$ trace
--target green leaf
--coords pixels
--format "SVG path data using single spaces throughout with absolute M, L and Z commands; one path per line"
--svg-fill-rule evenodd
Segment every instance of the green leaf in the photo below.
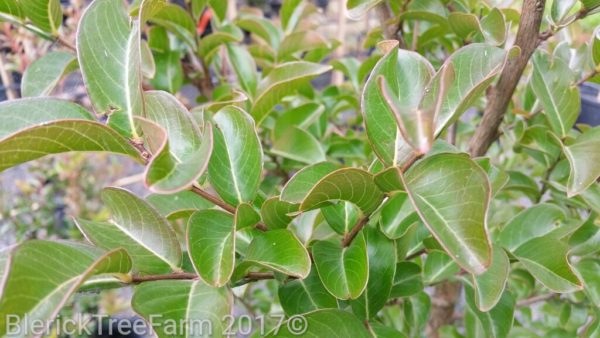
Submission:
M 562 293 L 566 293 L 580 290 L 583 287 L 581 282 L 573 272 L 567 256 L 569 248 L 565 243 L 557 239 L 551 235 L 535 238 L 520 246 L 513 254 L 537 280 L 553 292 Z
M 290 316 L 294 315 L 301 314 L 320 309 L 331 308 L 338 309 L 338 303 L 336 298 L 331 295 L 324 287 L 316 271 L 313 269 L 309 275 L 304 279 L 297 279 L 279 285 L 278 293 L 281 305 L 286 315 Z
M 583 5 L 586 9 L 591 10 L 599 6 L 600 6 L 600 1 L 598 0 L 580 0 Z
M 493 8 L 486 16 L 482 18 L 480 22 L 482 34 L 488 42 L 494 45 L 499 46 L 505 43 L 507 35 L 507 31 L 506 20 L 504 15 L 501 10 L 497 8 Z
M 160 214 L 160 215 L 169 219 L 176 219 L 181 218 L 187 215 L 188 216 L 195 211 L 211 208 L 213 204 L 200 197 L 192 191 L 182 191 L 177 193 L 168 195 L 160 194 L 152 194 L 147 196 L 146 199 Z
M 218 0 L 208 0 L 208 2 L 209 6 L 213 9 L 216 15 L 221 21 L 225 20 L 226 16 L 228 3 L 226 1 Z
M 57 85 L 61 78 L 73 70 L 77 67 L 76 57 L 72 54 L 67 52 L 61 52 L 57 51 L 48 53 L 41 58 L 30 64 L 23 75 L 21 86 L 21 93 L 23 97 L 49 96 L 52 91 Z
M 362 94 L 361 105 L 368 137 L 374 151 L 382 162 L 387 165 L 398 165 L 406 161 L 413 152 L 409 145 L 403 140 L 393 112 L 387 103 L 378 86 L 377 80 L 381 75 L 385 78 L 390 90 L 394 95 L 401 107 L 417 108 L 421 102 L 421 98 L 434 73 L 434 69 L 428 61 L 417 53 L 398 49 L 396 41 L 387 47 L 391 48 L 376 64 L 366 83 Z
M 273 153 L 280 156 L 307 164 L 313 164 L 325 161 L 326 157 L 324 150 L 318 140 L 311 134 L 297 127 L 292 127 L 287 129 L 283 135 L 274 141 L 271 151 Z
M 0 102 L 0 154 L 0 171 L 47 155 L 73 151 L 110 152 L 127 155 L 135 159 L 140 160 L 137 150 L 129 144 L 127 140 L 111 129 L 100 123 L 96 122 L 91 114 L 80 106 L 63 100 L 51 98 L 31 98 Z
M 280 229 L 261 233 L 254 237 L 248 248 L 245 259 L 245 262 L 253 263 L 285 274 L 291 276 L 303 279 L 308 275 L 311 269 L 311 263 L 308 253 L 300 241 L 288 230 L 284 229 Z
M 148 17 L 148 20 L 153 23 L 161 26 L 172 32 L 188 45 L 194 49 L 196 46 L 196 31 L 194 22 L 191 16 L 180 6 L 175 4 L 165 3 L 160 5 L 160 9 L 155 11 L 152 15 Z
M 465 296 L 468 309 L 465 311 L 470 311 L 475 317 L 483 329 L 485 336 L 495 338 L 507 338 L 513 326 L 513 321 L 516 302 L 513 296 L 508 292 L 504 293 L 495 307 L 488 311 L 484 312 L 478 310 L 473 299 L 474 292 L 470 286 L 465 285 Z
M 153 324 L 152 328 L 160 338 L 177 338 L 198 337 L 207 335 L 207 327 L 211 329 L 212 337 L 224 337 L 223 333 L 227 330 L 227 321 L 223 319 L 230 315 L 233 307 L 233 298 L 226 288 L 213 288 L 199 280 L 193 281 L 182 281 L 168 280 L 141 284 L 135 288 L 133 297 L 131 301 L 132 308 L 147 321 Z
M 23 9 L 18 0 L 7 0 L 0 2 L 0 20 L 5 20 L 9 21 L 13 19 L 17 20 L 19 19 L 23 19 L 24 17 Z
M 156 69 L 156 74 L 150 81 L 153 87 L 158 90 L 163 90 L 173 94 L 178 92 L 181 88 L 183 86 L 184 76 L 180 58 L 180 52 L 168 50 L 164 52 L 155 52 L 153 53 Z
M 178 271 L 181 264 L 181 249 L 175 233 L 168 222 L 153 208 L 140 198 L 125 190 L 117 188 L 104 188 L 101 196 L 104 203 L 111 213 L 111 218 L 106 222 L 99 222 L 76 219 L 76 224 L 87 239 L 95 245 L 105 249 L 126 248 L 133 261 L 133 268 L 136 272 L 149 274 L 156 273 L 164 273 L 170 271 Z
M 411 20 L 422 20 L 429 21 L 433 23 L 437 23 L 441 25 L 446 25 L 447 23 L 448 10 L 444 4 L 439 0 L 423 0 L 419 1 L 411 2 L 408 7 L 408 11 L 400 15 L 400 19 Z
M 318 337 L 341 338 L 351 337 L 356 338 L 370 338 L 372 337 L 365 327 L 362 321 L 349 312 L 335 309 L 325 309 L 307 313 L 302 316 L 303 320 L 291 318 L 289 322 L 284 322 L 276 329 L 269 333 L 266 337 L 284 337 L 291 338 L 298 337 L 298 332 L 307 337 Z M 294 322 L 299 324 L 293 325 Z
M 549 54 L 542 52 L 537 52 L 533 57 L 533 71 L 531 81 L 532 88 L 544 109 L 544 112 L 553 131 L 561 137 L 565 137 L 573 126 L 580 112 L 581 99 L 577 87 L 573 85 L 574 75 L 566 62 L 559 58 L 552 58 Z
M 600 163 L 600 127 L 596 127 L 588 130 L 582 134 L 571 144 L 563 148 L 564 153 L 570 164 L 570 172 L 567 187 L 567 192 L 570 197 L 580 194 L 596 181 L 600 175 L 600 166 L 597 164 Z
M 321 280 L 328 291 L 337 298 L 342 299 L 355 299 L 359 297 L 365 289 L 367 284 L 369 273 L 367 250 L 366 242 L 361 232 L 352 242 L 349 247 L 343 247 L 340 240 L 317 241 L 313 244 L 312 249 L 313 257 L 315 265 Z
M 250 116 L 242 110 L 232 106 L 222 108 L 213 118 L 215 123 L 214 132 L 214 146 L 208 169 L 210 183 L 224 201 L 232 205 L 236 205 L 246 202 L 252 202 L 258 190 L 262 171 L 263 155 L 261 144 L 255 129 L 254 122 Z
M 339 203 L 322 208 L 321 211 L 325 219 L 331 228 L 339 234 L 344 235 L 350 232 L 357 223 L 360 215 L 359 211 L 352 203 L 346 202 L 339 202 Z
M 293 94 L 299 85 L 312 78 L 331 70 L 331 66 L 299 61 L 295 62 L 290 62 L 282 64 L 274 68 L 258 85 L 256 98 L 252 107 L 251 113 L 258 125 L 265 119 L 274 106 L 280 102 L 283 97 Z
M 388 199 L 383 206 L 381 210 L 380 226 L 383 233 L 391 239 L 397 239 L 405 235 L 409 228 L 421 221 L 418 215 L 415 211 L 406 192 L 398 192 Z
M 575 264 L 575 268 L 583 283 L 584 291 L 595 306 L 598 307 L 600 306 L 600 263 L 597 259 L 589 258 L 585 258 Z
M 260 48 L 269 47 L 274 50 L 278 49 L 281 39 L 281 32 L 270 20 L 254 15 L 244 15 L 235 21 L 235 24 L 240 28 L 251 33 L 255 36 L 263 40 L 267 45 Z M 212 0 L 216 2 L 221 0 Z
M 118 249 L 108 252 L 86 245 L 74 243 L 33 240 L 24 243 L 12 249 L 10 253 L 8 272 L 3 279 L 0 292 L 0 336 L 6 336 L 9 325 L 10 315 L 19 317 L 18 329 L 22 336 L 34 336 L 35 327 L 39 329 L 39 323 L 50 324 L 65 304 L 70 296 L 74 294 L 84 281 L 93 275 L 106 274 L 127 274 L 131 268 L 131 261 L 124 249 Z
M 382 0 L 348 0 L 346 4 L 348 11 L 347 15 L 352 19 L 356 20 L 363 16 L 366 12 L 378 5 Z
M 240 46 L 229 43 L 227 46 L 228 57 L 234 70 L 236 73 L 238 81 L 242 89 L 248 93 L 251 97 L 255 95 L 258 81 L 257 67 L 255 61 L 246 49 Z
M 474 290 L 475 288 L 475 303 L 478 309 L 483 312 L 487 312 L 494 308 L 501 298 L 505 289 L 510 270 L 510 263 L 508 257 L 502 248 L 496 245 L 493 249 L 492 263 L 487 271 L 478 276 L 472 275 Z
M 298 0 L 284 0 L 279 14 L 281 19 L 281 26 L 285 33 L 286 34 L 290 34 L 297 26 L 300 21 L 316 11 L 317 13 L 317 8 L 312 3 L 308 3 L 304 1 Z
M 448 16 L 448 22 L 453 31 L 461 38 L 466 41 L 470 40 L 476 35 L 482 33 L 478 17 L 475 15 L 470 13 L 454 12 Z
M 258 223 L 261 219 L 259 212 L 254 209 L 251 205 L 246 203 L 241 203 L 236 209 L 234 220 L 235 228 L 239 230 L 244 228 L 253 226 Z
M 228 213 L 218 210 L 203 210 L 194 213 L 188 221 L 186 238 L 188 251 L 195 269 L 203 280 L 208 284 L 215 287 L 220 287 L 226 284 L 229 280 L 234 270 L 235 256 L 235 226 L 233 217 Z
M 310 102 L 288 110 L 283 113 L 280 117 L 278 117 L 273 128 L 273 135 L 274 139 L 279 140 L 283 138 L 288 132 L 288 130 L 295 126 L 301 129 L 306 129 L 319 118 L 324 111 L 325 111 L 324 106 L 313 102 Z
M 460 271 L 460 269 L 456 263 L 452 259 L 452 258 L 442 251 L 432 250 L 427 256 L 423 270 L 423 282 L 426 284 L 433 284 L 438 283 L 454 275 Z
M 498 238 L 500 244 L 510 251 L 513 251 L 523 244 L 534 238 L 543 236 L 549 233 L 557 227 L 561 221 L 565 219 L 565 215 L 561 208 L 552 204 L 543 203 L 525 209 L 518 214 L 507 223 L 502 229 Z
M 103 0 L 93 2 L 88 8 L 81 19 L 77 35 L 77 42 L 78 58 L 85 85 L 95 111 L 99 114 L 109 114 L 109 125 L 126 137 L 140 138 L 138 132 L 135 128 L 134 115 L 143 115 L 144 109 L 141 79 L 140 22 L 135 19 L 132 25 L 121 0 Z
M 294 204 L 284 201 L 280 200 L 279 197 L 273 197 L 266 200 L 263 204 L 261 208 L 261 215 L 264 222 L 269 229 L 279 229 L 286 228 L 291 222 L 293 218 L 287 215 L 298 211 L 298 205 Z
M 423 282 L 421 272 L 421 268 L 418 264 L 411 262 L 404 261 L 397 264 L 393 282 L 393 286 L 390 293 L 390 298 L 407 297 L 412 296 L 423 290 Z
M 363 319 L 368 319 L 374 317 L 385 305 L 389 297 L 393 284 L 396 267 L 396 249 L 395 242 L 389 239 L 375 227 L 368 227 L 362 230 L 367 244 L 368 260 L 368 280 L 366 288 L 359 298 L 351 302 L 353 312 L 359 317 Z
M 420 335 L 429 319 L 431 307 L 431 300 L 427 293 L 423 292 L 419 292 L 419 293 L 406 299 L 405 298 L 404 315 L 407 326 L 407 330 L 411 337 L 416 337 Z
M 561 24 L 563 20 L 569 12 L 577 2 L 577 0 L 554 0 L 552 4 L 551 11 L 551 15 L 552 21 L 556 24 Z
M 244 36 L 243 32 L 236 26 L 229 24 L 221 27 L 215 31 L 211 34 L 206 36 L 200 41 L 199 50 L 199 54 L 208 62 L 214 55 L 219 49 L 220 45 L 227 44 L 233 42 L 240 42 L 243 40 Z
M 421 218 L 430 231 L 443 247 L 446 252 L 464 269 L 477 275 L 483 273 L 491 263 L 491 247 L 486 228 L 486 220 L 491 194 L 491 188 L 486 173 L 473 161 L 465 154 L 442 153 L 428 157 L 414 165 L 402 178 L 408 194 Z
M 339 168 L 337 165 L 330 162 L 323 162 L 305 167 L 296 173 L 285 185 L 281 193 L 281 200 L 291 203 L 301 203 L 316 184 L 324 177 Z
M 322 35 L 315 31 L 299 31 L 286 36 L 279 47 L 277 56 L 278 60 L 293 59 L 293 56 L 298 53 L 311 51 L 318 49 L 325 49 L 330 48 L 330 44 Z
M 310 210 L 322 207 L 326 202 L 338 200 L 351 202 L 361 209 L 362 212 L 367 215 L 373 212 L 379 206 L 383 199 L 384 195 L 374 183 L 372 174 L 361 169 L 353 168 L 343 168 L 328 174 L 315 184 L 306 195 L 301 204 L 299 210 L 304 211 Z
M 206 170 L 213 146 L 212 129 L 208 126 L 202 136 L 192 116 L 182 104 L 172 95 L 162 91 L 151 91 L 145 93 L 146 109 L 146 119 L 140 120 L 144 131 L 149 149 L 154 155 L 147 166 L 145 176 L 145 183 L 151 191 L 158 193 L 173 193 L 189 189 Z
M 19 2 L 24 14 L 28 17 L 34 25 L 46 32 L 52 33 L 53 35 L 57 35 L 62 22 L 63 16 L 60 0 L 20 0 Z

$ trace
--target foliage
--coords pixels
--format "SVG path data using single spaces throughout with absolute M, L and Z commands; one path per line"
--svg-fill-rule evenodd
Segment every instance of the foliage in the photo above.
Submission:
M 52 320 L 78 290 L 101 290 L 133 286 L 132 308 L 144 319 L 207 320 L 216 336 L 233 333 L 226 319 L 237 304 L 253 315 L 255 334 L 294 337 L 298 315 L 305 321 L 305 335 L 324 337 L 481 336 L 492 337 L 554 335 L 596 337 L 599 333 L 600 227 L 600 128 L 576 124 L 582 103 L 578 85 L 600 72 L 600 38 L 596 30 L 587 41 L 560 40 L 556 33 L 589 27 L 585 18 L 600 9 L 600 1 L 549 1 L 540 37 L 539 45 L 519 83 L 503 122 L 499 139 L 482 158 L 468 153 L 467 146 L 481 120 L 481 112 L 494 97 L 494 84 L 525 50 L 512 44 L 526 14 L 518 12 L 520 2 L 496 8 L 477 1 L 406 0 L 402 1 L 347 0 L 349 18 L 371 16 L 375 7 L 385 12 L 383 25 L 370 32 L 364 48 L 378 47 L 367 58 L 339 57 L 334 52 L 343 41 L 329 40 L 319 32 L 315 6 L 307 1 L 285 0 L 276 21 L 248 8 L 231 17 L 225 1 L 189 0 L 184 7 L 162 0 L 142 0 L 130 5 L 120 0 L 93 0 L 78 22 L 75 46 L 67 42 L 60 1 L 7 0 L 0 3 L 0 19 L 45 39 L 58 40 L 64 48 L 48 53 L 25 69 L 22 86 L 23 98 L 0 103 L 0 171 L 49 155 L 70 152 L 109 152 L 143 165 L 144 198 L 119 187 L 103 187 L 100 197 L 107 211 L 98 217 L 81 211 L 74 220 L 88 243 L 41 240 L 24 241 L 0 251 L 0 336 L 6 336 L 6 316 L 17 315 L 23 336 L 33 335 L 28 320 Z M 448 281 L 464 288 L 465 308 L 447 327 L 429 327 L 428 318 L 437 304 L 430 291 Z M 90 101 L 73 102 L 51 96 L 65 77 L 80 72 Z M 212 34 L 200 36 L 195 28 L 206 7 L 212 11 Z M 345 75 L 341 83 L 321 85 L 332 70 Z M 194 86 L 201 94 L 189 101 L 183 94 L 183 86 Z M 174 337 L 164 326 L 154 328 L 159 337 Z M 193 336 L 190 327 L 174 336 Z M 281 321 L 264 320 L 264 316 L 280 316 Z

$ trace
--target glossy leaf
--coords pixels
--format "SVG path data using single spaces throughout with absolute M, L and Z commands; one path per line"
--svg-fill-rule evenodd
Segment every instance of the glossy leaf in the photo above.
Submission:
M 561 220 L 565 218 L 564 212 L 558 206 L 550 204 L 543 203 L 523 210 L 507 223 L 502 229 L 498 238 L 499 241 L 507 250 L 512 251 L 516 249 L 521 245 L 534 238 L 543 236 L 549 233 L 557 227 Z
M 282 191 L 280 200 L 292 203 L 301 203 L 316 184 L 324 177 L 338 169 L 338 166 L 330 162 L 323 162 L 308 166 L 299 171 L 287 182 Z
M 295 204 L 280 200 L 279 197 L 272 197 L 264 202 L 261 208 L 261 215 L 264 222 L 269 229 L 278 229 L 285 228 L 289 225 L 293 218 L 288 215 L 297 211 L 299 207 Z
M 403 192 L 398 192 L 387 200 L 381 210 L 380 226 L 383 233 L 391 239 L 397 239 L 405 235 L 409 228 L 421 221 L 419 217 L 411 203 L 407 193 Z
M 427 227 L 452 258 L 464 269 L 475 274 L 480 274 L 485 271 L 491 262 L 491 247 L 486 228 L 486 220 L 488 207 L 491 195 L 491 188 L 486 174 L 476 163 L 463 154 L 440 153 L 426 158 L 412 167 L 403 178 L 404 185 L 417 211 Z
M 567 187 L 567 192 L 570 197 L 581 193 L 592 184 L 600 177 L 600 167 L 598 164 L 600 160 L 600 128 L 596 127 L 588 130 L 581 135 L 571 144 L 563 148 L 564 153 L 570 164 L 570 172 Z
M 77 104 L 54 98 L 32 98 L 0 102 L 0 154 L 0 171 L 47 155 L 75 151 L 110 152 L 127 155 L 137 160 L 141 160 L 135 148 L 130 145 L 127 140 L 111 129 L 95 121 L 90 113 Z
M 18 2 L 24 13 L 34 25 L 46 32 L 52 33 L 53 35 L 57 35 L 62 22 L 63 16 L 60 0 L 22 0 Z
M 441 251 L 433 250 L 428 254 L 424 264 L 423 273 L 423 282 L 426 284 L 433 284 L 438 283 L 454 275 L 460 271 L 460 269 L 450 256 Z
M 0 336 L 7 336 L 10 326 L 9 321 L 15 324 L 11 316 L 15 316 L 19 319 L 16 330 L 23 336 L 32 336 L 40 330 L 39 323 L 43 323 L 44 327 L 51 323 L 68 300 L 89 277 L 100 274 L 127 274 L 131 268 L 131 261 L 125 250 L 121 249 L 105 252 L 103 250 L 82 244 L 34 240 L 26 242 L 12 249 L 11 248 L 8 272 L 3 279 L 0 292 Z
M 306 81 L 330 70 L 331 66 L 322 65 L 306 62 L 298 61 L 296 62 L 291 62 L 280 65 L 275 68 L 258 84 L 257 91 L 257 95 L 251 110 L 251 114 L 259 126 L 275 105 L 278 104 L 283 97 L 293 94 L 299 85 Z
M 282 157 L 308 164 L 313 164 L 325 161 L 326 157 L 324 150 L 318 140 L 312 135 L 306 131 L 296 127 L 292 127 L 287 129 L 285 133 L 279 138 L 274 141 L 271 152 Z
M 154 323 L 152 327 L 159 338 L 178 338 L 197 337 L 206 335 L 209 326 L 214 337 L 224 337 L 227 328 L 225 318 L 231 313 L 233 305 L 233 298 L 225 288 L 213 288 L 198 280 L 192 281 L 185 281 L 167 280 L 148 283 L 144 283 L 136 287 L 131 303 L 134 310 L 148 322 Z
M 131 26 L 129 18 L 121 0 L 103 0 L 93 2 L 87 9 L 81 19 L 78 31 L 77 40 L 78 59 L 86 87 L 94 109 L 97 113 L 109 115 L 109 125 L 117 130 L 124 136 L 128 137 L 139 138 L 139 132 L 135 129 L 134 116 L 143 115 L 144 107 L 141 80 L 140 22 L 136 19 Z
M 72 54 L 67 52 L 50 52 L 32 63 L 26 70 L 23 76 L 21 87 L 21 93 L 23 97 L 49 96 L 52 91 L 58 84 L 61 78 L 77 67 L 76 57 Z
M 154 194 L 148 195 L 145 199 L 164 217 L 171 219 L 176 219 L 186 215 L 188 215 L 198 210 L 208 209 L 213 206 L 212 204 L 191 191 L 182 191 L 178 193 L 166 195 L 160 194 Z
M 311 269 L 311 263 L 308 253 L 300 241 L 289 231 L 289 230 L 281 229 L 261 233 L 254 237 L 248 248 L 244 262 L 250 262 L 294 277 L 303 278 L 307 277 Z
M 355 299 L 359 297 L 366 287 L 369 273 L 368 260 L 366 242 L 361 232 L 354 240 L 349 247 L 342 247 L 340 240 L 318 241 L 313 244 L 312 250 L 314 262 L 320 278 L 323 284 L 328 291 L 337 298 L 342 299 Z
M 472 276 L 473 280 L 473 285 L 475 292 L 475 303 L 478 309 L 483 312 L 489 311 L 494 308 L 501 298 L 505 289 L 510 270 L 510 263 L 506 254 L 502 248 L 495 246 L 493 249 L 492 263 L 487 271 L 480 275 L 476 276 Z
M 434 69 L 428 61 L 416 53 L 398 49 L 395 42 L 386 54 L 376 64 L 364 87 L 361 102 L 361 108 L 365 121 L 368 136 L 375 152 L 386 165 L 398 165 L 404 162 L 411 153 L 410 147 L 403 141 L 396 123 L 393 112 L 378 87 L 377 79 L 381 76 L 385 78 L 391 92 L 396 93 L 395 97 L 402 107 L 415 108 L 419 106 L 422 96 L 434 73 Z
M 320 180 L 312 187 L 303 200 L 300 206 L 300 210 L 304 211 L 322 207 L 326 202 L 331 201 L 338 200 L 351 202 L 360 208 L 363 213 L 369 214 L 377 208 L 383 199 L 383 194 L 373 181 L 373 176 L 369 173 L 363 170 L 354 168 L 344 168 L 335 171 L 327 175 Z
M 154 209 L 143 200 L 129 192 L 118 188 L 104 188 L 101 196 L 104 203 L 111 213 L 111 218 L 105 222 L 90 221 L 77 219 L 76 224 L 87 239 L 95 245 L 105 249 L 126 248 L 133 261 L 133 270 L 142 273 L 164 273 L 170 271 L 178 271 L 181 263 L 181 249 L 175 233 L 168 222 Z
M 580 261 L 575 264 L 575 268 L 583 283 L 584 291 L 592 302 L 596 307 L 600 306 L 600 264 L 597 259 L 587 258 Z
M 328 308 L 338 309 L 338 302 L 324 287 L 315 269 L 312 269 L 311 273 L 304 279 L 299 279 L 293 280 L 279 286 L 278 294 L 284 312 L 289 316 L 306 313 L 311 311 Z
M 235 226 L 233 217 L 228 213 L 218 210 L 202 210 L 193 214 L 188 221 L 186 238 L 188 251 L 193 265 L 195 269 L 203 280 L 208 284 L 215 287 L 220 287 L 226 284 L 233 273 L 235 260 Z
M 467 306 L 482 327 L 486 337 L 500 338 L 504 338 L 508 337 L 512 327 L 516 303 L 514 297 L 509 292 L 505 292 L 496 306 L 487 312 L 482 312 L 478 310 L 473 299 L 473 289 L 469 286 L 465 286 L 465 295 Z
M 405 297 L 413 296 L 423 290 L 423 283 L 421 271 L 421 267 L 415 263 L 404 261 L 397 264 L 392 287 L 390 294 L 390 298 Z
M 231 205 L 237 205 L 244 202 L 252 202 L 257 192 L 262 170 L 263 158 L 262 148 L 251 117 L 239 108 L 231 106 L 221 109 L 213 118 L 215 123 L 214 132 L 214 146 L 208 169 L 209 180 L 221 198 Z
M 142 128 L 145 132 L 149 149 L 154 155 L 147 167 L 145 175 L 145 183 L 151 191 L 159 193 L 173 193 L 188 189 L 203 174 L 207 167 L 213 146 L 212 131 L 209 125 L 202 135 L 192 116 L 182 104 L 173 96 L 165 92 L 152 91 L 145 93 L 146 107 L 146 117 L 150 123 L 145 120 L 142 123 Z
M 577 0 L 570 0 L 556 1 L 556 0 L 552 2 L 551 13 L 552 20 L 557 24 L 560 24 L 569 12 L 574 5 L 576 4 Z
M 190 16 L 182 7 L 175 4 L 170 4 L 165 2 L 164 4 L 160 5 L 160 9 L 156 10 L 153 14 L 148 17 L 149 21 L 163 27 L 172 32 L 184 42 L 193 48 L 196 46 L 195 40 L 196 32 L 194 22 Z
M 572 84 L 574 76 L 572 71 L 567 64 L 561 58 L 552 58 L 546 53 L 539 52 L 533 55 L 533 63 L 534 67 L 531 82 L 532 88 L 544 108 L 544 112 L 551 126 L 553 131 L 561 137 L 565 137 L 574 124 L 579 113 L 581 103 L 578 89 Z
M 278 60 L 283 60 L 291 58 L 298 53 L 305 52 L 317 49 L 326 48 L 330 47 L 328 42 L 322 35 L 315 31 L 299 31 L 286 36 L 282 41 L 278 51 Z
M 322 105 L 315 103 L 308 103 L 285 111 L 276 121 L 273 130 L 274 139 L 281 140 L 288 132 L 288 130 L 295 126 L 301 129 L 306 129 L 319 118 L 325 109 Z
M 365 327 L 362 321 L 350 313 L 343 310 L 326 309 L 310 312 L 303 315 L 305 321 L 301 321 L 304 323 L 306 330 L 301 334 L 310 337 L 321 337 L 342 338 L 346 337 L 361 338 L 370 338 L 372 337 Z M 285 322 L 280 326 L 279 330 L 275 330 L 269 333 L 266 337 L 285 337 L 290 338 L 297 337 L 299 331 L 291 323 Z
M 183 86 L 184 76 L 180 58 L 181 58 L 179 51 L 172 51 L 168 50 L 164 52 L 155 52 L 154 57 L 156 69 L 156 74 L 150 81 L 153 87 L 159 90 L 163 90 L 173 94 L 178 92 L 181 88 Z
M 480 22 L 482 34 L 488 42 L 498 46 L 503 44 L 506 40 L 507 34 L 506 20 L 504 15 L 501 10 L 497 8 L 493 8 L 486 16 L 482 18 Z
M 572 292 L 579 290 L 583 287 L 581 282 L 574 273 L 568 260 L 568 246 L 563 242 L 558 240 L 551 235 L 535 238 L 520 246 L 513 254 L 537 280 L 553 292 L 562 293 Z
M 395 242 L 386 237 L 379 229 L 372 227 L 366 227 L 363 232 L 367 245 L 369 275 L 367 285 L 365 290 L 360 297 L 352 302 L 352 310 L 359 318 L 368 319 L 374 317 L 385 305 L 392 289 L 396 266 L 396 251 Z
M 243 90 L 250 94 L 252 97 L 255 94 L 258 81 L 258 76 L 256 70 L 256 64 L 247 50 L 243 47 L 232 44 L 226 44 L 229 59 L 236 73 L 239 82 Z
M 344 235 L 351 231 L 358 221 L 360 213 L 357 207 L 348 202 L 339 202 L 339 203 L 322 208 L 321 211 L 325 219 L 331 228 L 339 234 Z

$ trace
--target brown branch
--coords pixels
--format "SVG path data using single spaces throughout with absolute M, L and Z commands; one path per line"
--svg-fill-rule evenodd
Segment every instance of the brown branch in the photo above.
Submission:
M 418 257 L 422 255 L 427 253 L 428 252 L 424 249 L 423 249 L 416 252 L 405 257 L 405 260 L 408 261 L 409 261 Z
M 223 209 L 231 214 L 235 215 L 236 211 L 236 208 L 228 204 L 217 197 L 196 186 L 192 186 L 191 191 L 197 194 L 203 198 L 216 205 Z M 254 226 L 258 229 L 262 231 L 267 231 L 268 227 L 262 222 L 259 222 Z
M 68 41 L 63 37 L 59 35 L 56 38 L 56 42 L 69 49 L 74 52 L 76 52 L 77 51 L 75 46 Z
M 583 7 L 578 13 L 571 17 L 567 24 L 562 26 L 557 27 L 557 29 L 548 28 L 548 29 L 543 32 L 540 33 L 539 37 L 540 41 L 545 41 L 555 35 L 558 31 L 572 23 L 576 21 L 584 18 L 589 14 L 591 10 L 587 8 Z
M 525 307 L 533 304 L 539 302 L 551 299 L 559 295 L 557 294 L 552 293 L 550 294 L 546 294 L 535 296 L 525 299 L 521 300 L 517 302 L 517 307 Z
M 144 275 L 140 276 L 138 275 L 132 276 L 130 282 L 135 284 L 139 283 L 164 280 L 191 280 L 199 278 L 198 274 L 193 273 L 179 272 L 174 273 L 157 275 Z M 247 282 L 270 279 L 274 279 L 274 274 L 269 272 L 250 272 L 242 279 Z
M 186 273 L 180 272 L 176 273 L 157 275 L 150 275 L 136 276 L 132 276 L 131 283 L 138 283 L 154 281 L 165 280 L 187 280 L 194 279 L 198 278 L 198 275 L 194 273 Z
M 588 81 L 592 78 L 599 74 L 598 70 L 595 69 L 595 70 L 584 76 L 579 80 L 575 83 L 575 86 L 579 86 Z
M 368 222 L 370 218 L 370 215 L 365 215 L 364 217 L 360 219 L 354 227 L 342 240 L 342 247 L 347 247 L 351 244 L 354 239 L 358 234 L 364 227 Z
M 519 56 L 509 60 L 503 70 L 496 86 L 490 90 L 488 97 L 489 101 L 485 110 L 481 124 L 477 128 L 474 136 L 471 140 L 469 147 L 471 156 L 484 156 L 491 144 L 498 138 L 498 129 L 502 121 L 520 79 L 531 56 L 538 46 L 541 40 L 539 32 L 542 20 L 545 4 L 545 0 L 524 0 L 521 15 L 521 21 L 514 44 L 522 50 Z

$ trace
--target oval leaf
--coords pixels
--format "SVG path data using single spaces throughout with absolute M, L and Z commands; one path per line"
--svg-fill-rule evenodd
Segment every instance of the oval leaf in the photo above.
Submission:
M 292 276 L 300 278 L 305 278 L 309 273 L 311 269 L 311 263 L 308 253 L 300 241 L 289 231 L 285 229 L 281 229 L 261 233 L 254 237 L 248 248 L 246 253 L 245 262 L 249 262 Z
M 229 281 L 234 269 L 235 257 L 235 227 L 233 217 L 229 214 L 219 210 L 203 210 L 194 213 L 188 221 L 186 238 L 188 251 L 193 265 L 195 269 L 203 280 L 210 285 L 216 287 L 220 287 Z
M 32 98 L 0 102 L 0 154 L 0 171 L 47 155 L 75 151 L 104 151 L 127 155 L 141 161 L 137 151 L 127 140 L 111 129 L 100 123 L 94 121 L 93 116 L 79 105 L 58 99 L 50 98 Z
M 16 330 L 23 336 L 32 336 L 40 330 L 39 323 L 50 324 L 65 304 L 70 296 L 74 294 L 84 281 L 91 276 L 101 274 L 127 274 L 131 268 L 131 261 L 125 250 L 121 249 L 105 252 L 101 249 L 81 244 L 63 242 L 59 243 L 47 241 L 34 240 L 26 242 L 12 249 L 10 253 L 8 272 L 3 279 L 0 302 L 0 336 L 6 336 L 9 325 L 9 319 L 14 325 L 14 315 L 19 318 Z
M 475 293 L 475 303 L 478 309 L 483 312 L 489 311 L 496 306 L 503 294 L 508 278 L 510 270 L 510 263 L 508 257 L 502 248 L 495 246 L 493 250 L 492 263 L 487 271 L 478 276 L 472 276 Z
M 132 258 L 135 272 L 144 273 L 164 273 L 171 270 L 178 271 L 182 259 L 180 246 L 175 233 L 168 222 L 154 209 L 143 200 L 129 192 L 118 188 L 104 188 L 101 196 L 104 203 L 111 213 L 111 219 L 107 222 L 100 222 L 77 219 L 76 224 L 88 240 L 94 244 L 105 249 L 126 248 Z
M 563 148 L 564 153 L 568 160 L 570 165 L 570 172 L 568 180 L 567 191 L 568 195 L 572 197 L 581 193 L 596 181 L 600 175 L 600 148 L 600 126 L 586 131 L 575 140 L 575 142 Z
M 356 338 L 370 338 L 372 337 L 365 327 L 362 321 L 350 313 L 342 310 L 326 309 L 312 312 L 303 315 L 304 320 L 301 322 L 305 325 L 301 335 L 309 337 L 318 337 L 341 338 L 351 337 Z M 283 337 L 292 338 L 298 336 L 298 332 L 295 327 L 291 323 L 284 322 L 276 329 L 265 337 Z
M 340 299 L 356 299 L 361 295 L 367 284 L 369 272 L 366 242 L 362 233 L 359 233 L 349 247 L 342 247 L 341 241 L 316 241 L 312 248 L 314 263 L 318 272 L 319 276 L 325 287 L 331 294 Z
M 457 154 L 443 153 L 428 157 L 414 165 L 402 179 L 416 210 L 427 227 L 451 257 L 464 269 L 475 274 L 480 274 L 484 272 L 491 262 L 491 246 L 486 229 L 487 213 L 491 196 L 491 188 L 486 173 L 473 161 L 465 154 Z
M 71 53 L 57 51 L 59 52 L 51 52 L 45 55 L 41 58 L 35 61 L 28 66 L 23 76 L 21 87 L 21 92 L 23 97 L 29 97 L 48 96 L 64 76 L 77 67 L 76 57 Z
M 323 286 L 315 269 L 304 279 L 298 279 L 280 284 L 278 292 L 282 307 L 286 315 L 290 316 L 298 314 L 302 314 L 319 309 L 330 308 L 338 309 L 338 304 L 337 299 L 330 294 Z

